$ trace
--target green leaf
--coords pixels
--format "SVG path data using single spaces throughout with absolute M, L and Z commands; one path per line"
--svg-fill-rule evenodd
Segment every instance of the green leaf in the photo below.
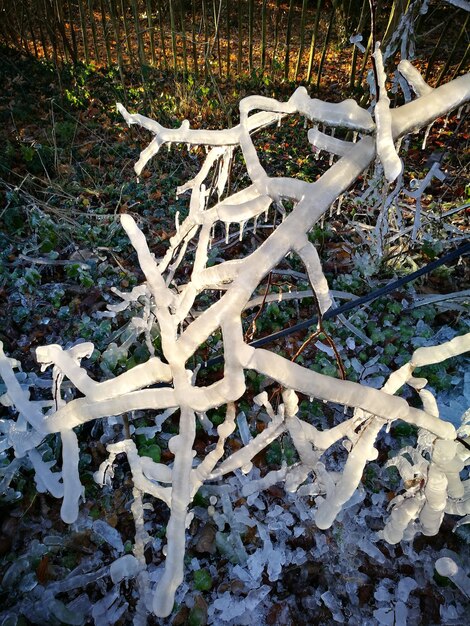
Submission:
M 151 445 L 143 448 L 139 450 L 139 456 L 145 456 L 150 457 L 155 463 L 159 463 L 161 458 L 161 449 L 156 443 Z
M 194 571 L 194 585 L 196 590 L 203 591 L 209 591 L 212 587 L 212 579 L 210 573 L 205 569 L 202 569 Z

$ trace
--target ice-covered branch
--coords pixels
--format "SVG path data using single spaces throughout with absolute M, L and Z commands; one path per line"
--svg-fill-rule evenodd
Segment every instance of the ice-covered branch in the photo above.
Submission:
M 466 0 L 445 0 L 446 2 L 464 10 L 470 12 L 470 3 Z
M 409 61 L 404 59 L 400 62 L 398 66 L 398 70 L 407 81 L 414 91 L 417 96 L 421 96 L 432 93 L 433 88 L 428 85 L 424 80 L 420 73 Z
M 447 114 L 453 110 L 458 108 L 470 100 L 470 73 L 468 73 L 434 89 L 430 92 L 400 107 L 393 109 L 392 114 L 392 132 L 394 140 L 398 139 L 402 136 L 426 127 L 439 117 Z
M 277 381 L 286 387 L 298 390 L 306 395 L 348 406 L 360 408 L 369 413 L 387 420 L 393 420 L 400 419 L 416 426 L 425 428 L 443 439 L 455 439 L 455 429 L 453 425 L 423 411 L 409 406 L 404 399 L 388 395 L 382 391 L 349 381 L 335 379 L 302 367 L 279 356 L 262 349 L 256 349 L 250 361 L 250 367 Z
M 375 117 L 377 128 L 377 154 L 384 168 L 385 177 L 390 184 L 402 173 L 403 165 L 397 153 L 395 148 L 392 130 L 392 115 L 390 109 L 390 101 L 387 94 L 386 83 L 386 77 L 384 69 L 382 55 L 379 44 L 377 44 L 373 55 L 374 57 L 379 89 L 378 100 L 375 107 Z

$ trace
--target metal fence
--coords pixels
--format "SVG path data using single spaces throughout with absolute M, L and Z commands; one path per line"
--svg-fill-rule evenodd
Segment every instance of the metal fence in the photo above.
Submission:
M 0 0 L 0 42 L 38 57 L 51 60 L 57 64 L 82 62 L 118 67 L 121 71 L 127 66 L 139 68 L 143 73 L 148 66 L 205 77 L 211 74 L 226 77 L 251 73 L 275 79 L 295 80 L 319 85 L 331 47 L 344 45 L 350 33 L 370 31 L 369 0 Z M 387 36 L 407 4 L 402 0 L 391 2 L 378 0 L 377 14 L 381 19 L 381 34 Z M 354 88 L 361 80 L 370 50 L 371 40 L 365 37 L 366 54 L 358 56 L 356 48 L 350 50 L 348 65 L 350 87 Z M 462 55 L 461 38 L 465 39 L 468 15 L 445 70 L 464 64 L 468 50 Z M 448 7 L 448 12 L 456 11 L 455 7 Z

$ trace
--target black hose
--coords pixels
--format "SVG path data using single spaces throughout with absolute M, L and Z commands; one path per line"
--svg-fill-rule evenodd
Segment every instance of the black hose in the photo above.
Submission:
M 323 320 L 328 320 L 350 311 L 359 306 L 389 293 L 421 276 L 428 274 L 435 269 L 464 255 L 470 253 L 470 243 L 467 243 L 440 258 L 430 262 L 422 268 L 368 294 L 333 309 L 328 310 L 323 316 Z M 297 331 L 302 330 L 317 324 L 317 316 L 309 319 L 262 338 L 249 343 L 250 346 L 257 348 L 289 335 Z M 219 355 L 208 360 L 203 367 L 205 368 L 217 365 L 223 362 L 223 356 Z

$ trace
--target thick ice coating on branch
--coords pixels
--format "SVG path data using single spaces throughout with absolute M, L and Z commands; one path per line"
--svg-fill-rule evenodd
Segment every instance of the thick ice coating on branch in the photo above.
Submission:
M 407 60 L 401 60 L 398 66 L 398 70 L 407 81 L 414 91 L 417 96 L 420 96 L 432 93 L 433 88 L 428 85 L 424 80 L 419 71 Z
M 122 214 L 121 223 L 133 246 L 146 282 L 126 294 L 114 290 L 120 301 L 108 308 L 114 316 L 128 308 L 132 316 L 120 346 L 113 342 L 108 351 L 126 353 L 133 341 L 143 338 L 150 354 L 147 361 L 102 382 L 94 380 L 81 362 L 95 350 L 93 344 L 84 341 L 66 349 L 54 344 L 37 349 L 37 358 L 43 369 L 52 367 L 51 398 L 46 401 L 32 400 L 27 386 L 18 382 L 17 364 L 0 349 L 0 376 L 7 390 L 0 398 L 10 415 L 0 422 L 0 445 L 31 464 L 36 471 L 38 488 L 64 500 L 60 513 L 66 523 L 76 521 L 82 493 L 78 470 L 79 451 L 76 427 L 98 418 L 118 422 L 124 414 L 131 427 L 112 434 L 106 430 L 108 456 L 94 476 L 99 485 L 112 486 L 113 467 L 125 453 L 134 484 L 132 510 L 136 531 L 134 554 L 119 558 L 110 568 L 114 584 L 134 576 L 145 602 L 150 590 L 152 611 L 160 618 L 172 612 L 176 590 L 184 578 L 185 533 L 192 514 L 190 507 L 199 486 L 241 469 L 247 473 L 254 458 L 278 437 L 290 437 L 298 453 L 298 462 L 260 476 L 251 485 L 249 472 L 243 490 L 247 497 L 277 481 L 285 482 L 287 491 L 319 497 L 313 515 L 319 528 L 328 528 L 356 491 L 367 462 L 377 457 L 376 441 L 380 431 L 398 419 L 419 428 L 418 449 L 393 461 L 405 482 L 406 496 L 396 496 L 383 536 L 395 544 L 417 528 L 428 534 L 435 533 L 445 512 L 468 514 L 467 486 L 459 477 L 469 460 L 452 424 L 441 419 L 425 381 L 413 377 L 414 369 L 470 350 L 470 334 L 431 348 L 418 348 L 409 362 L 393 374 L 382 389 L 318 373 L 273 352 L 248 345 L 242 315 L 249 305 L 270 303 L 277 292 L 266 292 L 265 279 L 289 255 L 296 256 L 311 284 L 310 296 L 315 295 L 321 316 L 332 302 L 320 255 L 308 235 L 335 202 L 379 156 L 389 182 L 399 176 L 402 166 L 393 141 L 470 98 L 470 81 L 464 78 L 430 91 L 407 63 L 401 63 L 401 70 L 418 93 L 419 98 L 392 112 L 386 90 L 380 49 L 375 52 L 381 93 L 375 110 L 377 129 L 369 113 L 351 99 L 335 105 L 311 98 L 302 86 L 285 102 L 260 96 L 250 96 L 240 103 L 240 123 L 232 128 L 218 131 L 191 129 L 187 121 L 172 129 L 117 105 L 127 123 L 140 125 L 154 135 L 135 167 L 138 174 L 165 142 L 208 146 L 208 153 L 198 174 L 179 188 L 179 193 L 190 192 L 189 212 L 168 242 L 167 253 L 157 261 L 143 232 L 131 215 Z M 362 135 L 357 144 L 339 140 L 312 128 L 307 139 L 316 147 L 336 154 L 341 158 L 313 183 L 288 177 L 271 178 L 261 164 L 251 134 L 288 114 L 299 114 L 316 123 L 358 131 Z M 266 239 L 243 259 L 214 259 L 211 249 L 213 234 L 235 223 L 242 239 L 248 223 L 256 231 L 258 219 L 274 207 L 283 213 Z M 146 577 L 144 551 L 148 538 L 144 516 L 144 495 L 158 499 L 171 510 L 166 531 L 166 564 L 154 589 Z M 251 429 L 250 414 L 237 420 L 243 441 L 227 453 L 227 439 L 236 436 L 237 403 L 246 392 L 248 371 L 277 384 L 282 400 L 277 407 L 264 392 L 256 397 L 263 424 L 262 432 Z M 178 421 L 178 431 L 167 442 L 174 461 L 168 464 L 140 456 L 132 438 L 134 418 L 142 411 L 154 422 L 137 428 L 136 434 L 156 435 L 169 415 Z M 298 409 L 298 394 L 355 409 L 351 414 L 329 429 L 304 420 Z M 224 372 L 216 383 L 201 384 L 199 347 L 211 345 L 218 332 Z M 60 433 L 63 447 L 62 473 L 54 471 L 37 448 L 47 434 Z M 250 184 L 231 195 L 227 189 L 231 160 L 236 149 L 242 150 Z M 325 457 L 341 442 L 348 455 L 343 472 L 330 472 Z M 204 423 L 212 441 L 205 451 L 195 452 L 196 419 Z M 418 391 L 423 406 L 418 409 L 394 394 L 406 383 Z M 215 432 L 205 412 L 215 409 L 222 418 Z M 406 486 L 415 476 L 420 478 L 418 490 Z M 72 391 L 60 392 L 63 380 Z
M 403 169 L 403 165 L 396 151 L 392 130 L 392 114 L 390 108 L 390 101 L 387 94 L 386 85 L 386 77 L 383 65 L 382 55 L 379 44 L 376 44 L 376 48 L 373 57 L 374 57 L 379 90 L 379 97 L 375 107 L 375 119 L 377 127 L 377 154 L 384 168 L 385 177 L 389 183 L 393 182 L 401 173 Z

